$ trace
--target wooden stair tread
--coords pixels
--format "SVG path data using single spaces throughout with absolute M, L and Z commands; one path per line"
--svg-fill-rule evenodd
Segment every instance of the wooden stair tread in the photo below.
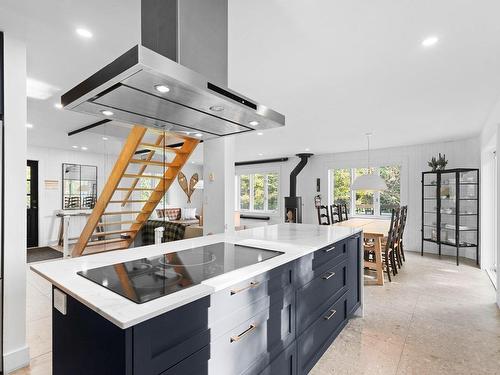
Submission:
M 150 201 L 148 200 L 111 200 L 113 201 L 109 201 L 109 203 L 142 203 Z
M 101 240 L 93 241 L 89 241 L 87 244 L 88 247 L 93 246 L 108 244 L 121 242 L 128 243 L 126 239 L 120 238 L 115 238 L 117 239 Z M 128 248 L 128 245 L 127 246 Z
M 104 215 L 119 215 L 124 214 L 122 215 L 129 214 L 136 214 L 144 212 L 142 210 L 140 211 L 123 211 L 109 212 L 105 212 L 101 214 Z
M 152 188 L 141 188 L 133 187 L 130 187 L 126 188 L 116 188 L 117 191 L 153 191 L 156 189 Z
M 91 237 L 95 237 L 111 235 L 115 234 L 132 233 L 137 232 L 137 230 L 126 229 L 124 230 L 116 230 L 110 231 L 98 232 L 94 233 Z
M 87 255 L 91 254 L 104 252 L 128 249 L 129 245 L 127 241 L 123 240 L 124 241 L 114 243 L 91 246 L 86 247 L 84 253 Z
M 134 224 L 138 222 L 134 220 L 130 220 L 128 221 L 123 221 L 107 222 L 99 223 L 97 226 L 97 227 L 102 226 L 122 225 L 129 224 Z
M 182 150 L 183 149 L 166 146 L 157 145 L 149 143 L 143 143 L 139 146 L 150 150 L 161 151 L 159 152 L 163 151 L 178 154 L 186 153 Z
M 131 158 L 130 163 L 137 164 L 151 165 L 155 166 L 170 167 L 178 167 L 179 165 L 178 163 L 168 162 L 158 161 L 150 160 L 132 159 Z
M 142 178 L 159 179 L 163 179 L 168 180 L 168 178 L 166 178 L 163 176 L 159 175 L 141 174 L 131 174 L 127 173 L 122 176 L 125 178 L 138 178 L 138 179 Z

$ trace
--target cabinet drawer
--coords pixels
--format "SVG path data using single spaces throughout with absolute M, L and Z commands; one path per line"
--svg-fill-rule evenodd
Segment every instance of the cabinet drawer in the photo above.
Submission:
M 273 305 L 224 334 L 211 343 L 211 358 L 209 362 L 209 374 L 225 375 L 242 374 L 245 371 L 255 371 L 266 367 L 270 361 L 295 340 L 295 297 L 293 292 L 286 295 L 282 303 Z
M 210 346 L 206 346 L 200 350 L 169 369 L 161 373 L 160 375 L 195 375 L 208 374 L 208 361 L 210 357 Z
M 211 327 L 219 322 L 223 322 L 226 326 L 229 329 L 250 317 L 259 311 L 261 303 L 267 303 L 267 306 L 279 302 L 283 300 L 283 291 L 288 287 L 292 287 L 294 261 L 284 265 L 270 271 L 249 279 L 218 292 L 210 296 L 209 323 Z M 248 315 L 243 314 L 242 318 L 238 318 L 238 310 L 248 310 L 254 314 Z M 281 296 L 277 292 L 281 292 Z M 235 321 L 234 325 L 231 321 Z
M 242 375 L 297 375 L 297 358 L 296 345 L 295 341 L 294 341 L 263 369 L 255 367 L 253 367 L 243 373 Z
M 307 374 L 333 341 L 345 325 L 347 321 L 347 302 L 346 295 L 344 295 L 336 301 L 336 302 L 326 309 L 324 309 L 322 315 L 297 339 L 298 363 L 298 369 L 300 374 Z
M 325 271 L 323 274 L 297 290 L 297 331 L 299 334 L 308 326 L 317 319 L 322 312 L 320 308 L 325 302 L 331 299 L 335 300 L 347 291 L 347 262 L 345 259 L 343 262 Z
M 313 267 L 312 265 L 313 270 L 320 268 L 325 264 L 330 262 L 336 258 L 340 259 L 338 258 L 345 256 L 347 251 L 346 246 L 346 240 L 342 240 L 332 244 L 314 252 Z
M 299 287 L 304 285 L 321 275 L 330 268 L 336 265 L 345 259 L 347 255 L 346 240 L 343 240 L 321 249 L 302 257 L 296 261 L 296 286 Z
M 210 343 L 210 332 L 208 328 L 208 317 L 209 297 L 205 297 L 142 323 L 134 327 L 133 336 L 134 358 L 133 365 L 135 374 L 148 375 L 158 374 L 199 350 Z

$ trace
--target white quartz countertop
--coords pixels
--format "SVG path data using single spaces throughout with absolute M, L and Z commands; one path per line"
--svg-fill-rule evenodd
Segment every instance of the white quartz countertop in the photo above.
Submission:
M 108 252 L 68 259 L 40 263 L 30 266 L 32 270 L 46 279 L 59 289 L 65 292 L 119 327 L 125 329 L 203 297 L 226 288 L 310 253 L 334 242 L 341 240 L 361 231 L 361 228 L 353 228 L 337 226 L 324 226 L 305 224 L 278 224 L 229 233 L 206 236 L 161 244 Z M 142 304 L 137 304 L 77 274 L 80 271 L 118 263 L 180 251 L 219 242 L 235 243 L 284 252 L 285 253 L 260 263 L 241 268 L 204 281 L 202 283 Z

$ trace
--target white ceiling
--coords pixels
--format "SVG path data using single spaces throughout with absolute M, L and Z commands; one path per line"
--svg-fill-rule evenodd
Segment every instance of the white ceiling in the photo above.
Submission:
M 309 149 L 316 154 L 363 149 L 365 144 L 364 132 L 374 132 L 372 143 L 375 148 L 458 139 L 478 134 L 490 110 L 500 95 L 500 21 L 500 2 L 496 0 L 418 0 L 387 0 L 355 2 L 332 0 L 229 0 L 229 77 L 230 87 L 286 115 L 286 128 L 266 131 L 261 137 L 255 133 L 236 137 L 237 160 L 245 160 L 290 155 Z M 28 121 L 36 126 L 29 130 L 29 144 L 70 149 L 74 145 L 83 145 L 96 152 L 119 147 L 119 140 L 103 143 L 101 134 L 88 133 L 68 138 L 67 132 L 94 122 L 97 118 L 55 109 L 53 105 L 59 96 L 137 43 L 139 39 L 139 0 L 43 0 L 2 0 L 0 7 L 16 12 L 26 20 L 28 76 L 59 88 L 58 94 L 46 101 L 28 99 Z M 90 40 L 83 40 L 74 33 L 76 27 L 87 27 L 95 36 Z M 440 42 L 431 48 L 421 47 L 421 40 L 430 35 L 439 36 Z M 110 133 L 108 127 L 97 132 Z

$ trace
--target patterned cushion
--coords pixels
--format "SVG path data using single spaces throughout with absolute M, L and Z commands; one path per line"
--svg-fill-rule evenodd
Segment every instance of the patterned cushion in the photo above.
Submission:
M 181 217 L 181 209 L 179 208 L 167 208 L 165 209 L 158 209 L 156 210 L 158 218 L 162 218 L 166 217 L 170 220 L 179 220 Z

